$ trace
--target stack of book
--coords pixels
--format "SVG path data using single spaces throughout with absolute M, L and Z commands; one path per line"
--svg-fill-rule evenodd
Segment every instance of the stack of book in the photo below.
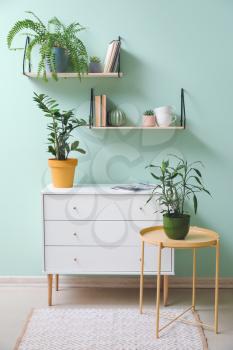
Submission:
M 95 117 L 95 126 L 98 127 L 106 127 L 107 123 L 107 114 L 106 99 L 106 95 L 98 95 L 100 96 L 95 96 Z
M 119 59 L 120 53 L 121 41 L 119 40 L 113 40 L 109 45 L 107 51 L 104 67 L 104 73 L 116 72 L 118 71 Z

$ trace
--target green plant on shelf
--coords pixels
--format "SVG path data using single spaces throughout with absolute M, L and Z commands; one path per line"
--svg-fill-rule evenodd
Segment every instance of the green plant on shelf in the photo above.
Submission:
M 90 59 L 90 63 L 95 63 L 99 64 L 101 61 L 99 57 L 95 56 L 91 56 Z
M 85 154 L 85 150 L 79 147 L 79 141 L 70 142 L 70 138 L 72 137 L 72 133 L 76 128 L 88 125 L 84 119 L 77 119 L 74 114 L 73 110 L 61 111 L 57 102 L 53 99 L 44 94 L 38 94 L 34 92 L 33 100 L 37 103 L 38 107 L 43 111 L 45 117 L 49 119 L 50 122 L 48 123 L 47 128 L 49 130 L 48 141 L 48 152 L 52 154 L 57 160 L 65 160 L 68 158 L 70 151 L 76 151 Z
M 56 60 L 54 47 L 64 49 L 67 56 L 67 61 L 72 65 L 72 69 L 81 77 L 81 74 L 88 72 L 88 56 L 86 48 L 82 41 L 78 37 L 79 32 L 86 29 L 77 22 L 74 22 L 67 26 L 66 26 L 56 17 L 54 17 L 48 21 L 47 25 L 44 24 L 37 15 L 30 11 L 27 11 L 27 13 L 33 17 L 33 19 L 29 18 L 17 21 L 8 33 L 7 40 L 8 48 L 16 50 L 20 48 L 12 48 L 12 43 L 15 37 L 18 33 L 23 32 L 22 34 L 30 37 L 31 40 L 26 49 L 26 59 L 30 61 L 32 51 L 38 44 L 40 58 L 39 60 L 37 74 L 38 77 L 42 76 L 45 81 L 47 81 L 46 70 L 46 66 L 49 66 L 52 77 L 57 81 Z
M 154 116 L 154 111 L 152 110 L 146 110 L 144 113 L 145 116 Z

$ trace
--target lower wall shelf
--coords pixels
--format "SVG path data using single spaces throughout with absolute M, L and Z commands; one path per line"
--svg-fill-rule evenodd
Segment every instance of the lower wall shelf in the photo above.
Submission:
M 114 130 L 118 129 L 123 130 L 151 130 L 155 131 L 162 130 L 184 130 L 184 126 L 178 126 L 160 127 L 152 127 L 134 126 L 118 126 L 120 127 L 114 126 L 100 127 L 92 126 L 91 129 L 100 130 Z
M 89 125 L 90 129 L 99 130 L 135 130 L 154 130 L 158 131 L 159 130 L 185 130 L 186 126 L 186 116 L 185 107 L 184 94 L 184 90 L 185 89 L 181 88 L 181 110 L 179 123 L 179 125 L 177 120 L 177 125 L 169 126 L 165 127 L 161 126 L 145 127 L 143 125 L 116 126 L 96 126 L 96 124 L 98 125 L 102 124 L 106 125 L 106 115 L 107 117 L 106 103 L 104 103 L 105 109 L 104 118 L 101 117 L 102 110 L 101 107 L 99 108 L 98 113 L 98 121 L 97 123 L 96 114 L 96 98 L 94 97 L 98 97 L 97 106 L 101 106 L 101 102 L 98 102 L 102 100 L 101 96 L 95 96 L 94 93 L 94 88 L 91 88 L 90 100 L 90 104 Z M 137 120 L 137 118 L 135 119 L 131 119 L 133 120 Z M 102 118 L 102 122 L 101 124 L 101 120 Z M 129 119 L 128 122 L 130 122 Z

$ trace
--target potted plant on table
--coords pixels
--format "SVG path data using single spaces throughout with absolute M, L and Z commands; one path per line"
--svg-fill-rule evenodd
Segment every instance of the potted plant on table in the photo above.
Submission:
M 155 122 L 155 115 L 153 110 L 146 110 L 143 115 L 143 126 L 146 127 L 154 127 L 156 123 Z
M 79 23 L 74 22 L 67 26 L 66 26 L 56 17 L 51 18 L 46 25 L 31 11 L 26 11 L 34 18 L 25 18 L 27 19 L 17 21 L 8 34 L 7 39 L 8 48 L 12 50 L 12 44 L 13 40 L 17 34 L 25 30 L 24 35 L 29 36 L 30 40 L 26 50 L 26 59 L 31 60 L 31 54 L 33 49 L 38 45 L 39 47 L 39 60 L 37 74 L 38 78 L 42 75 L 43 79 L 47 81 L 47 76 L 46 74 L 49 69 L 53 78 L 57 81 L 57 72 L 67 72 L 69 61 L 73 70 L 80 76 L 88 71 L 88 57 L 86 49 L 82 41 L 78 38 L 77 34 L 84 29 Z
M 70 138 L 74 129 L 78 127 L 87 125 L 85 119 L 77 119 L 74 115 L 73 110 L 63 111 L 60 110 L 56 101 L 43 94 L 37 94 L 34 92 L 33 100 L 37 103 L 38 107 L 44 112 L 45 117 L 50 120 L 47 127 L 49 131 L 48 140 L 48 152 L 52 154 L 55 158 L 47 160 L 50 168 L 51 168 L 53 185 L 60 188 L 69 188 L 73 186 L 74 173 L 78 160 L 74 158 L 68 158 L 71 151 L 76 151 L 85 154 L 85 150 L 79 147 L 79 141 L 77 140 L 71 143 Z
M 173 155 L 172 156 L 177 161 L 175 166 L 171 166 L 169 160 L 163 161 L 161 165 L 155 165 L 151 164 L 146 167 L 150 170 L 152 177 L 156 180 L 156 184 L 147 202 L 148 202 L 155 198 L 161 208 L 161 213 L 163 213 L 163 223 L 165 232 L 169 238 L 178 240 L 180 239 L 184 239 L 188 233 L 190 225 L 190 216 L 185 209 L 186 200 L 192 200 L 195 214 L 197 213 L 198 202 L 197 197 L 197 193 L 205 192 L 210 196 L 210 192 L 204 187 L 202 180 L 202 175 L 199 166 L 203 164 L 200 161 L 189 163 L 181 158 Z
M 91 56 L 90 59 L 89 68 L 89 72 L 92 73 L 100 73 L 102 72 L 101 65 L 101 60 L 96 56 Z

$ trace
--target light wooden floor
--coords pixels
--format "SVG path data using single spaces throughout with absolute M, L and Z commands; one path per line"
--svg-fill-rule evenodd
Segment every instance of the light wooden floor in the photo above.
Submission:
M 31 308 L 47 307 L 47 289 L 43 286 L 38 287 L 0 287 L 0 350 L 12 350 L 17 337 L 22 329 L 25 320 Z M 54 292 L 54 299 L 55 307 L 85 307 L 89 306 L 94 307 L 98 307 L 102 305 L 106 307 L 113 307 L 137 305 L 139 292 L 137 289 L 123 289 L 79 288 L 67 288 L 67 287 L 58 292 Z M 222 334 L 216 335 L 208 330 L 205 333 L 207 337 L 210 350 L 233 350 L 233 290 L 229 289 L 220 290 L 220 312 L 219 327 Z M 213 290 L 199 289 L 197 292 L 197 300 L 200 307 L 199 313 L 203 321 L 208 323 L 212 321 L 213 316 L 212 305 L 214 298 Z M 187 289 L 170 289 L 169 307 L 176 307 L 177 305 L 188 306 L 191 301 L 191 290 Z M 155 301 L 155 291 L 148 288 L 145 292 L 145 304 L 153 306 Z

